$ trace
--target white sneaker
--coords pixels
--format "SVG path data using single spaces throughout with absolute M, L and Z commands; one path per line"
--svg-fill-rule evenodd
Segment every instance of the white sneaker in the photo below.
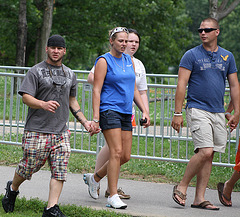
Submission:
M 99 183 L 94 183 L 92 179 L 94 174 L 90 173 L 85 174 L 83 175 L 83 179 L 86 185 L 87 183 L 88 187 L 88 191 L 90 196 L 94 199 L 98 199 L 98 191 L 100 187 Z
M 127 208 L 127 204 L 123 203 L 121 199 L 120 199 L 118 194 L 113 195 L 112 197 L 108 197 L 107 202 L 108 203 L 107 206 L 110 207 L 117 209 L 123 209 Z

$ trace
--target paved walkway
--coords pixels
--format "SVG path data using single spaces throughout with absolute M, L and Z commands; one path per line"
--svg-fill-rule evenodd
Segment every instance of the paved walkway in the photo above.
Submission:
M 194 188 L 190 187 L 188 191 L 186 207 L 184 208 L 175 203 L 172 198 L 172 194 L 173 184 L 154 183 L 121 179 L 120 178 L 119 184 L 127 193 L 131 194 L 132 199 L 123 201 L 129 205 L 126 210 L 114 210 L 110 208 L 106 208 L 106 199 L 104 195 L 106 183 L 106 178 L 101 181 L 100 197 L 98 200 L 94 200 L 88 195 L 87 186 L 83 181 L 83 174 L 73 174 L 69 173 L 67 182 L 64 185 L 63 191 L 60 198 L 60 204 L 75 204 L 79 206 L 83 206 L 90 207 L 94 209 L 106 209 L 122 213 L 126 213 L 135 216 L 162 217 L 183 217 L 187 216 L 192 217 L 234 217 L 239 216 L 239 211 L 240 201 L 239 199 L 240 193 L 235 191 L 232 195 L 233 207 L 224 207 L 219 201 L 217 191 L 213 190 L 207 189 L 206 194 L 206 199 L 210 200 L 215 205 L 220 207 L 220 211 L 211 211 L 199 209 L 194 209 L 190 207 L 194 194 Z M 49 171 L 41 170 L 33 176 L 31 181 L 24 182 L 20 188 L 20 197 L 33 198 L 38 198 L 46 202 L 48 198 L 48 188 L 50 175 Z M 12 179 L 15 168 L 11 167 L 0 166 L 0 194 L 5 194 L 5 190 L 6 182 Z

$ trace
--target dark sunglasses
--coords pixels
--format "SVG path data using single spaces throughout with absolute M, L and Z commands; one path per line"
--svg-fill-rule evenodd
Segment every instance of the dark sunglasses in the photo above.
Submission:
M 198 31 L 199 33 L 203 33 L 201 32 L 205 31 L 203 32 L 208 33 L 212 31 L 217 30 L 216 28 L 207 28 L 201 29 L 203 28 L 199 28 Z

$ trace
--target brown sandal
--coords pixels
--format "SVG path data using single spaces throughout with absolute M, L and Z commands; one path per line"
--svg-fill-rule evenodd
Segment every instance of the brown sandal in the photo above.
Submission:
M 213 208 L 207 208 L 208 205 L 213 206 L 213 204 L 212 204 L 208 201 L 203 201 L 203 202 L 197 205 L 192 204 L 191 207 L 192 208 L 197 208 L 209 210 L 218 210 L 221 209 L 217 207 Z
M 226 197 L 223 193 L 224 185 L 224 183 L 219 182 L 217 185 L 219 199 L 221 203 L 225 206 L 231 207 L 232 206 L 231 197 L 230 198 Z M 229 204 L 226 203 L 223 199 L 224 197 L 226 201 L 228 201 Z
M 187 195 L 182 193 L 181 191 L 177 190 L 177 186 L 179 185 L 175 185 L 173 189 L 173 192 L 172 197 L 174 201 L 178 204 L 182 206 L 185 206 L 185 204 L 180 203 L 180 202 L 176 197 L 176 195 L 182 199 L 182 200 L 186 200 L 187 198 L 186 197 Z

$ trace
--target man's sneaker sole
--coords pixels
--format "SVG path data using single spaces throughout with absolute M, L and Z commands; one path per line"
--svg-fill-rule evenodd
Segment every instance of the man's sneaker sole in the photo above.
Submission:
M 127 207 L 127 205 L 122 206 L 118 208 L 111 206 L 113 205 L 107 204 L 106 207 L 116 209 L 126 209 Z
M 68 216 L 64 215 L 57 204 L 54 205 L 54 206 L 47 210 L 45 206 L 44 211 L 42 217 L 66 217 Z
M 118 209 L 123 209 L 127 208 L 127 204 L 126 204 L 123 202 L 122 201 L 119 196 L 120 195 L 116 194 L 111 197 L 108 197 L 107 201 L 107 205 L 106 206 L 111 208 Z

